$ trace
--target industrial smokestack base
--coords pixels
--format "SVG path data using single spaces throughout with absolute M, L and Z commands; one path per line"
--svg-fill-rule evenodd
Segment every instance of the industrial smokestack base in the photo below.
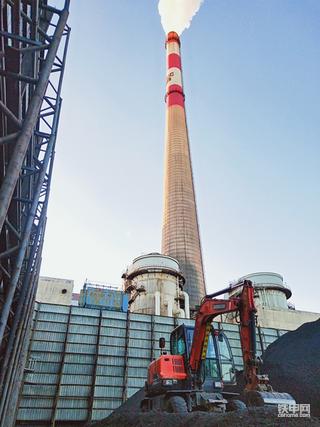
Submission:
M 182 70 L 180 51 L 180 39 L 177 33 L 171 32 L 167 34 L 166 43 L 167 54 L 166 119 L 164 193 L 164 204 L 162 238 L 162 253 L 173 257 L 179 261 L 182 273 L 186 280 L 184 289 L 190 295 L 190 309 L 194 310 L 195 306 L 199 304 L 202 297 L 206 295 L 197 212 L 191 162 L 185 110 L 185 98 L 183 89 Z

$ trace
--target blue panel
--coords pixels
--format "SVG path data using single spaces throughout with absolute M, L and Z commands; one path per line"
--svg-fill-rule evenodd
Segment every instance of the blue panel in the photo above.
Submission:
M 122 297 L 122 310 L 123 312 L 127 312 L 128 311 L 129 303 L 129 295 L 127 294 L 123 294 Z
M 79 301 L 79 305 L 83 307 L 92 308 L 97 308 L 124 312 L 128 311 L 129 295 L 121 291 L 111 289 L 91 287 L 87 287 L 82 290 Z

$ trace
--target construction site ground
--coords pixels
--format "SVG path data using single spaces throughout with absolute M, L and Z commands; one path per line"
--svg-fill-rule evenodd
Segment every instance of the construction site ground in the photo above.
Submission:
M 306 323 L 296 330 L 285 334 L 269 346 L 264 356 L 264 368 L 269 375 L 273 386 L 275 390 L 290 393 L 297 403 L 310 404 L 311 417 L 278 417 L 278 406 L 249 408 L 243 410 L 223 413 L 203 412 L 197 412 L 182 414 L 159 412 L 139 413 L 140 403 L 144 396 L 144 389 L 139 391 L 129 399 L 109 417 L 96 423 L 92 427 L 180 427 L 233 427 L 252 426 L 256 427 L 273 426 L 291 426 L 295 427 L 310 426 L 320 426 L 320 386 L 320 372 L 319 368 L 320 352 L 320 320 L 314 322 Z M 239 382 L 238 386 L 245 386 Z
M 243 427 L 247 426 L 258 427 L 287 426 L 297 427 L 310 426 L 320 426 L 320 418 L 314 417 L 302 418 L 304 417 L 290 418 L 283 418 L 278 416 L 278 410 L 277 406 L 269 407 L 250 408 L 243 410 L 223 413 L 205 412 L 198 411 L 185 414 L 180 414 L 154 411 L 146 413 L 139 412 L 140 402 L 144 395 L 144 390 L 142 389 L 129 399 L 111 415 L 105 419 L 91 425 L 91 427 L 234 427 Z
M 240 427 L 250 426 L 254 427 L 289 426 L 295 427 L 312 426 L 320 426 L 320 419 L 315 417 L 305 418 L 279 418 L 277 408 L 261 408 L 252 408 L 245 410 L 229 412 L 223 414 L 203 412 L 195 412 L 187 414 L 159 413 L 160 412 L 139 413 L 132 411 L 120 411 L 114 413 L 106 419 L 94 424 L 94 427 L 189 427 Z

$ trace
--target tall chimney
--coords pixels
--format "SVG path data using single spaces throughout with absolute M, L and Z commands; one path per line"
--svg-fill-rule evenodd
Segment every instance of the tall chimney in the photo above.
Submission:
M 194 309 L 199 304 L 201 299 L 206 293 L 196 204 L 188 135 L 185 110 L 180 49 L 180 40 L 178 34 L 171 31 L 167 36 L 166 44 L 167 54 L 166 119 L 165 156 L 163 224 L 162 235 L 162 253 L 174 257 L 179 261 L 181 270 L 186 280 L 185 289 L 190 298 L 190 310 Z

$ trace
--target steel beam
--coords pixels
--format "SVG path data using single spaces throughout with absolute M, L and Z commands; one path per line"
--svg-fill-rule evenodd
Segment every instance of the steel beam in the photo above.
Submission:
M 13 123 L 19 128 L 21 128 L 22 123 L 21 122 L 9 108 L 0 100 L 0 108 Z
M 66 7 L 61 14 L 45 60 L 42 66 L 35 92 L 28 108 L 26 117 L 25 117 L 20 135 L 16 142 L 14 152 L 8 167 L 8 169 L 0 189 L 0 229 L 2 229 L 9 207 L 12 196 L 18 179 L 32 133 L 36 124 L 49 79 L 51 71 L 64 30 L 68 19 L 69 12 Z M 0 341 L 2 337 L 1 334 L 3 327 L 0 321 Z

